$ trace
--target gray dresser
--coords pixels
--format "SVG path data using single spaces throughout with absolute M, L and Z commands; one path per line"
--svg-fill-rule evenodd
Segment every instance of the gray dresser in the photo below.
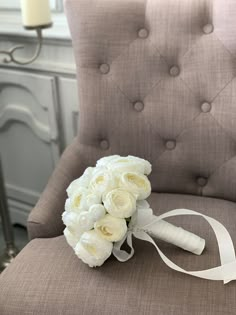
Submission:
M 44 38 L 44 45 L 39 58 L 33 64 L 26 66 L 4 65 L 3 60 L 3 55 L 0 55 L 0 149 L 5 176 L 7 193 L 12 222 L 26 225 L 26 220 L 29 212 L 38 199 L 54 168 L 64 147 L 70 143 L 77 131 L 78 107 L 74 61 L 68 27 L 62 9 L 62 1 L 53 0 L 51 4 L 53 15 L 54 27 L 43 32 Z M 26 58 L 32 54 L 36 45 L 34 32 L 24 31 L 21 25 L 21 20 L 19 8 L 19 1 L 11 0 L 3 0 L 0 5 L 0 49 L 6 49 L 18 44 L 26 45 L 25 49 L 18 54 L 19 58 Z

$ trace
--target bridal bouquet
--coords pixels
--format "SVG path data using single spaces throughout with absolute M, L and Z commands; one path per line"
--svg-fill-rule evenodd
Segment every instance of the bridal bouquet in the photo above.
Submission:
M 236 257 L 233 242 L 226 228 L 219 222 L 213 218 L 189 209 L 175 209 L 158 216 L 154 215 L 152 210 L 146 200 L 151 192 L 151 184 L 147 177 L 151 172 L 151 164 L 146 160 L 132 156 L 122 157 L 117 154 L 99 159 L 94 167 L 88 167 L 82 176 L 71 183 L 67 189 L 68 197 L 65 204 L 65 210 L 61 217 L 66 226 L 64 233 L 66 240 L 80 259 L 91 267 L 101 266 L 112 253 L 121 262 L 126 261 L 132 257 L 134 253 L 132 242 L 133 237 L 149 242 L 155 247 L 164 263 L 172 269 L 186 274 L 205 279 L 214 280 L 222 280 L 225 284 L 236 279 Z M 205 240 L 194 234 L 167 222 L 163 219 L 179 215 L 201 216 L 207 221 L 214 231 L 218 245 L 221 265 L 210 269 L 198 271 L 188 271 L 180 267 L 170 260 L 160 249 L 152 237 L 171 243 L 195 254 L 200 255 L 205 248 Z M 130 252 L 120 249 L 125 241 L 130 248 Z
M 148 234 L 178 246 L 199 255 L 203 250 L 205 245 L 205 241 L 199 237 L 193 234 L 175 226 L 163 220 L 156 220 L 152 210 L 146 200 L 151 193 L 151 184 L 147 177 L 151 172 L 151 164 L 146 160 L 133 156 L 123 157 L 115 155 L 113 156 L 105 157 L 97 161 L 96 167 L 91 167 L 87 168 L 82 176 L 71 183 L 67 189 L 68 198 L 65 204 L 65 211 L 62 216 L 63 221 L 66 226 L 64 234 L 70 246 L 72 246 L 77 256 L 85 263 L 92 267 L 101 266 L 108 257 L 113 253 L 119 260 L 123 260 L 127 253 L 119 249 L 124 241 L 130 239 L 130 231 L 144 231 Z

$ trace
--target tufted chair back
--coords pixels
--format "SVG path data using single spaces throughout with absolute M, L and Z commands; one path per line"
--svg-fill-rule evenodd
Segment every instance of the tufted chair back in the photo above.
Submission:
M 65 7 L 71 32 L 77 68 L 80 108 L 79 132 L 78 138 L 81 161 L 85 166 L 94 164 L 97 159 L 104 155 L 117 154 L 125 155 L 132 154 L 148 159 L 154 166 L 151 178 L 153 190 L 157 192 L 182 193 L 215 197 L 236 201 L 236 59 L 236 0 L 73 0 L 65 0 Z

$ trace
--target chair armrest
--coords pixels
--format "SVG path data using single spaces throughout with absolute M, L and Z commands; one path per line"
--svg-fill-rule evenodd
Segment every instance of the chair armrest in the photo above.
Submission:
M 61 215 L 64 210 L 64 206 L 66 198 L 66 189 L 72 180 L 81 176 L 85 167 L 79 161 L 79 152 L 77 139 L 74 139 L 71 145 L 69 145 L 62 155 L 46 187 L 36 205 L 31 212 L 28 218 L 27 225 L 29 236 L 30 239 L 39 238 L 48 238 L 58 236 L 62 234 L 64 227 L 63 223 L 61 219 Z

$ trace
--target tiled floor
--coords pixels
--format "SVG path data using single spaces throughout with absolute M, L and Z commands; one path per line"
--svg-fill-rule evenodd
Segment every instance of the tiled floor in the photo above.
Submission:
M 28 239 L 27 232 L 26 228 L 23 227 L 19 225 L 17 225 L 13 228 L 14 230 L 15 244 L 18 249 L 20 250 L 28 243 Z M 2 228 L 1 223 L 0 224 L 0 254 L 2 253 L 5 247 L 5 245 Z

